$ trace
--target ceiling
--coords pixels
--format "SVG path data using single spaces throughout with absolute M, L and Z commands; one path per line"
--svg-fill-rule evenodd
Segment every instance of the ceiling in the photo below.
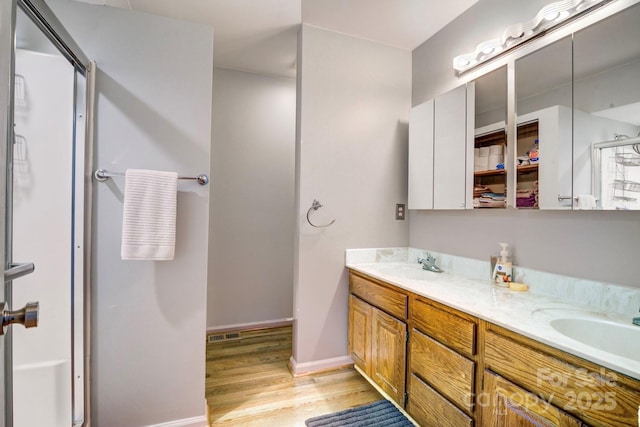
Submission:
M 214 61 L 216 66 L 253 72 L 294 77 L 298 26 L 301 22 L 398 48 L 411 51 L 479 0 L 449 0 L 445 3 L 441 0 L 179 0 L 77 0 L 87 3 L 124 8 L 214 26 Z

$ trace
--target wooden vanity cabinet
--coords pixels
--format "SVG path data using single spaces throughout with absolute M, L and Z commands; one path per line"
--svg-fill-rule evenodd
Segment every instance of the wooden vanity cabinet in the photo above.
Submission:
M 503 384 L 507 381 L 513 382 L 536 398 L 522 401 L 520 406 L 532 408 L 541 405 L 552 411 L 563 412 L 579 420 L 587 425 L 597 427 L 638 426 L 638 411 L 640 407 L 640 381 L 628 377 L 624 375 L 491 324 L 487 324 L 484 345 L 484 358 L 485 374 L 482 392 L 495 393 L 491 388 L 492 384 Z M 570 425 L 562 418 L 563 422 L 542 424 L 557 426 Z M 491 374 L 497 374 L 505 380 L 492 380 Z M 484 410 L 483 417 L 488 413 Z M 483 425 L 495 425 L 487 423 Z
M 486 426 L 491 427 L 583 427 L 629 427 L 638 425 L 638 411 L 640 407 L 640 381 L 634 379 L 436 302 L 356 272 L 351 272 L 349 304 L 349 352 L 355 364 L 413 417 L 421 426 L 458 427 Z
M 407 295 L 373 279 L 352 272 L 350 276 L 348 351 L 355 365 L 359 368 L 383 390 L 401 406 L 405 403 L 406 349 L 407 333 L 406 317 L 407 307 Z

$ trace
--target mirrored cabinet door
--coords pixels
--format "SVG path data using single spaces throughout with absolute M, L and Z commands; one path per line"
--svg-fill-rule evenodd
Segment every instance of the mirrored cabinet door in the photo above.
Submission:
M 515 61 L 516 97 L 516 122 L 517 126 L 516 143 L 516 207 L 523 209 L 571 209 L 573 196 L 572 183 L 572 44 L 571 37 L 566 37 Z
M 484 75 L 473 82 L 469 87 L 475 89 L 475 101 L 473 153 L 473 205 L 474 209 L 485 208 L 505 208 L 507 188 L 506 177 L 507 160 L 506 153 L 507 145 L 506 130 L 507 108 L 507 70 L 505 66 Z
M 434 128 L 433 205 L 433 209 L 465 209 L 466 153 L 467 134 L 466 129 L 467 99 L 466 86 L 462 85 L 435 98 L 434 105 Z
M 575 208 L 580 209 L 597 209 L 619 210 L 640 209 L 640 3 L 629 8 L 574 34 L 574 170 Z

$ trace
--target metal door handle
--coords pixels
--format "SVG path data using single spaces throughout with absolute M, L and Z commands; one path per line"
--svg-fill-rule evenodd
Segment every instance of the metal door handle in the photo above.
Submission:
M 22 324 L 26 328 L 38 327 L 39 302 L 29 302 L 21 309 L 13 311 L 7 310 L 7 304 L 3 302 L 0 305 L 2 309 L 2 327 L 0 327 L 0 335 L 3 335 L 5 327 L 12 324 Z
M 14 280 L 25 275 L 32 273 L 35 269 L 35 264 L 31 262 L 29 263 L 14 263 L 10 265 L 10 268 L 4 271 L 4 280 L 5 282 Z

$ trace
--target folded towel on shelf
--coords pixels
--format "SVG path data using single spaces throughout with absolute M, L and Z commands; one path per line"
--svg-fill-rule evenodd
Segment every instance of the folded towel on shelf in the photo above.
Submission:
M 483 199 L 500 200 L 504 200 L 505 199 L 505 195 L 506 194 L 502 193 L 484 192 L 486 193 L 482 193 L 481 197 L 481 201 Z
M 516 197 L 516 207 L 525 207 L 534 208 L 538 207 L 538 198 L 537 194 L 531 194 L 531 195 L 524 197 L 520 197 L 518 194 Z
M 474 207 L 504 207 L 506 202 L 504 193 L 485 192 L 479 197 L 474 200 Z
M 123 216 L 121 255 L 123 260 L 170 260 L 174 259 L 175 245 L 177 196 L 177 182 L 178 174 L 174 172 L 130 169 L 126 171 Z
M 481 199 L 475 199 L 477 200 L 477 204 L 475 200 L 474 201 L 474 207 L 483 208 L 505 207 L 505 201 L 503 200 Z
M 537 207 L 537 202 L 534 201 L 536 200 L 524 199 L 516 199 L 516 207 Z
M 487 192 L 491 192 L 491 191 L 490 187 L 482 185 L 478 185 L 474 186 L 474 197 L 480 197 L 483 193 Z
M 535 193 L 533 189 L 518 189 L 516 192 L 516 198 L 528 198 L 532 196 L 534 196 Z

